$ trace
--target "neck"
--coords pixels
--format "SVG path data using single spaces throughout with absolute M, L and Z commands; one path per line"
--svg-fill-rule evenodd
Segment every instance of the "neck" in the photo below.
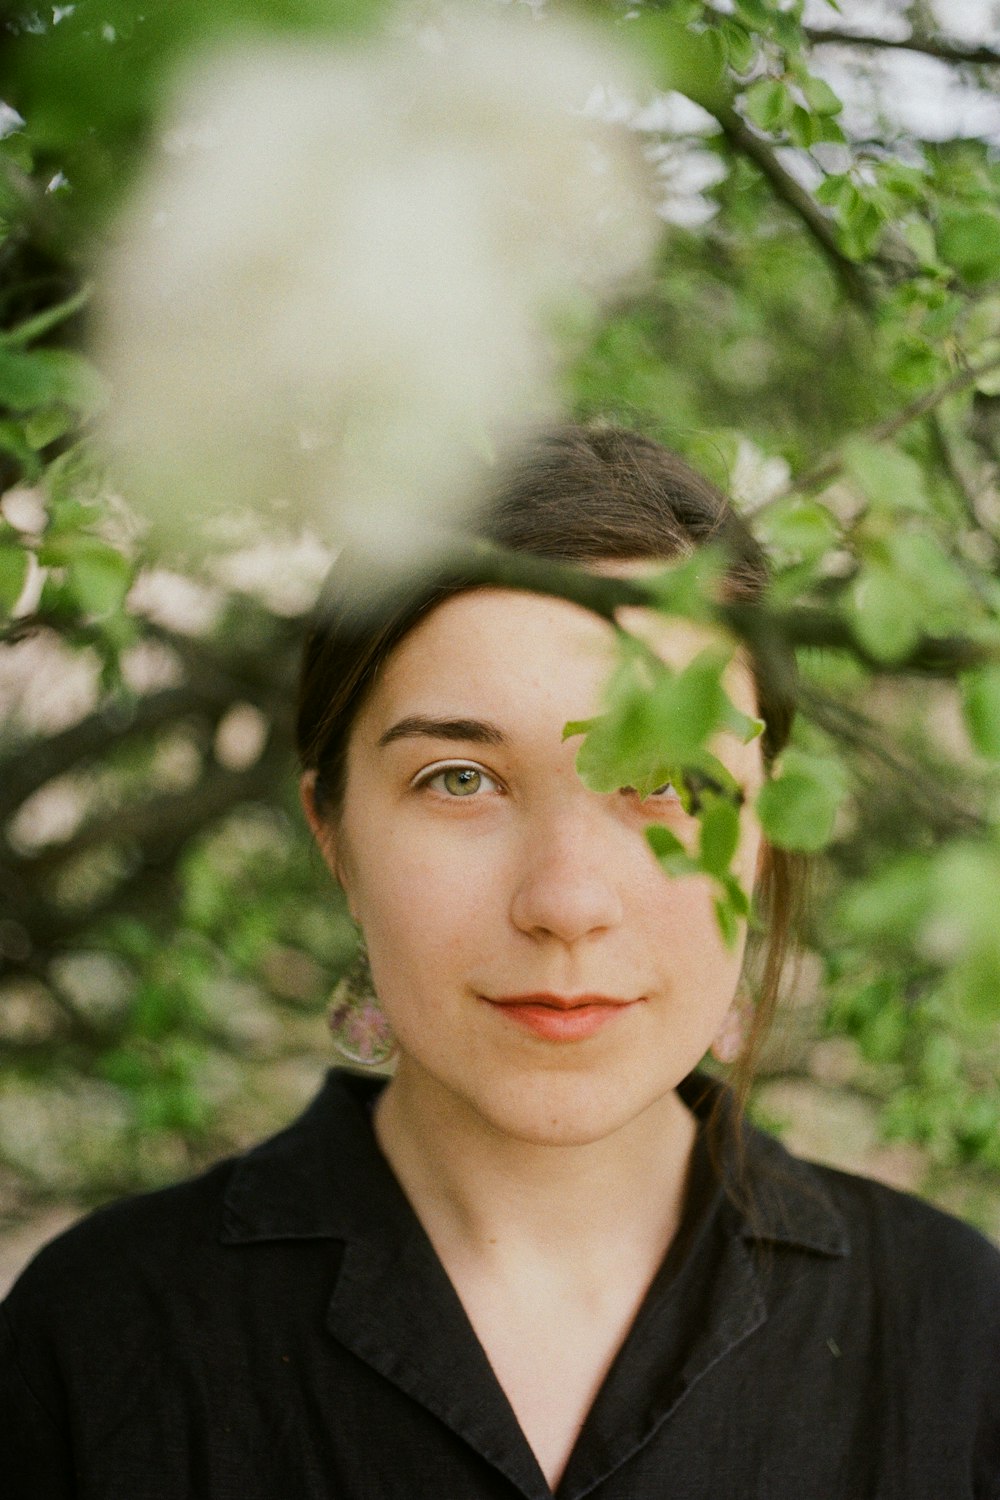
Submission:
M 514 1138 L 497 1129 L 469 1105 L 405 1059 L 381 1097 L 376 1112 L 376 1133 L 379 1144 L 441 1257 L 501 1265 L 530 1258 L 586 1279 L 621 1260 L 624 1247 L 655 1268 L 678 1227 L 688 1162 L 696 1128 L 691 1113 L 672 1090 L 608 1136 L 582 1145 L 542 1144 Z

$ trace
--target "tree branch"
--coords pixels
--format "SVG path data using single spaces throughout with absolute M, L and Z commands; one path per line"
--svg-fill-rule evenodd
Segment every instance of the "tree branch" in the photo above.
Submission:
M 894 747 L 879 726 L 869 715 L 807 682 L 801 682 L 799 692 L 799 707 L 805 715 L 839 742 L 847 744 L 891 773 L 901 794 L 914 809 L 920 826 L 929 828 L 938 836 L 952 836 L 956 833 L 983 833 L 987 827 L 985 821 L 951 793 L 940 777 Z
M 9 968 L 23 970 L 35 961 L 34 956 L 71 943 L 79 934 L 90 932 L 106 917 L 131 911 L 161 918 L 168 912 L 172 872 L 190 839 L 236 806 L 271 796 L 276 783 L 288 766 L 289 753 L 285 734 L 274 733 L 259 760 L 246 771 L 234 772 L 216 765 L 193 791 L 161 797 L 139 806 L 131 815 L 119 816 L 82 831 L 81 836 L 33 858 L 0 863 L 0 886 L 6 911 L 25 929 L 33 951 L 25 961 L 10 961 Z M 135 841 L 135 863 L 130 867 L 126 884 L 118 884 L 93 906 L 64 908 L 43 894 L 46 880 L 62 862 L 99 842 L 118 842 L 124 837 Z
M 972 386 L 982 377 L 1000 367 L 1000 356 L 994 356 L 975 365 L 967 366 L 945 381 L 871 427 L 850 434 L 850 439 L 861 438 L 874 443 L 885 441 L 914 421 L 926 415 L 950 397 Z M 844 443 L 839 446 L 803 473 L 792 477 L 788 484 L 768 501 L 769 505 L 792 494 L 824 485 L 843 471 L 845 461 L 843 451 Z
M 139 843 L 145 859 L 154 862 L 198 829 L 208 824 L 234 804 L 269 786 L 274 769 L 289 752 L 284 723 L 278 729 L 274 725 L 261 757 L 247 770 L 235 771 L 211 762 L 198 784 L 187 790 L 154 795 L 143 801 L 118 807 L 87 823 L 69 839 L 43 848 L 39 853 L 22 857 L 17 864 L 23 878 L 32 879 L 51 872 L 93 848 L 106 844 Z M 261 763 L 268 768 L 262 776 Z
M 870 284 L 861 267 L 844 254 L 838 242 L 834 224 L 811 195 L 782 164 L 773 150 L 740 116 L 730 105 L 721 104 L 711 109 L 732 148 L 753 162 L 771 186 L 776 195 L 801 221 L 833 269 L 850 300 L 870 314 L 874 307 L 874 295 Z
M 289 679 L 289 653 L 284 635 L 301 634 L 302 621 L 283 622 L 269 651 L 248 654 L 245 659 L 155 625 L 148 625 L 146 636 L 164 643 L 179 657 L 187 679 L 184 683 L 139 697 L 123 719 L 114 715 L 106 702 L 80 722 L 44 740 L 33 740 L 0 759 L 0 825 L 10 818 L 25 799 L 50 780 L 86 761 L 193 714 L 209 715 L 216 722 L 233 703 L 246 699 L 270 715 L 286 698 Z
M 817 46 L 833 44 L 888 50 L 903 50 L 917 52 L 951 63 L 985 66 L 1000 66 L 1000 52 L 986 46 L 968 47 L 950 40 L 914 33 L 904 40 L 837 29 L 805 26 L 802 31 L 810 43 Z
M 710 599 L 705 603 L 717 623 L 748 644 L 758 657 L 777 665 L 795 649 L 818 648 L 846 651 L 869 670 L 884 676 L 928 675 L 947 676 L 997 660 L 997 648 L 964 636 L 923 636 L 903 659 L 885 662 L 867 651 L 856 639 L 846 618 L 835 610 L 808 605 L 775 611 L 762 604 Z M 440 582 L 442 589 L 483 584 L 544 593 L 576 603 L 617 625 L 616 610 L 629 606 L 663 607 L 656 588 L 642 578 L 595 574 L 571 564 L 507 550 L 485 542 L 454 543 L 434 573 L 430 591 Z M 396 589 L 397 603 L 402 604 L 408 595 L 425 601 L 429 584 L 412 580 Z M 384 609 L 388 601 L 384 594 L 375 609 Z M 365 608 L 365 594 L 360 594 L 359 609 Z
M 32 740 L 19 751 L 0 761 L 0 823 L 5 822 L 28 797 L 50 780 L 71 770 L 88 760 L 193 713 L 214 709 L 216 715 L 227 706 L 228 699 L 220 703 L 204 696 L 189 686 L 177 686 L 141 698 L 126 722 L 115 725 L 104 711 L 98 710 L 76 724 L 46 740 Z

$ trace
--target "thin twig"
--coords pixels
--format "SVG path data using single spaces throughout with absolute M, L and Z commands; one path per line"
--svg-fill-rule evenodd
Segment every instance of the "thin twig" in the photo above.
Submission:
M 950 63 L 986 66 L 1000 66 L 1000 52 L 986 46 L 968 47 L 952 40 L 914 33 L 904 40 L 829 28 L 806 27 L 802 31 L 812 45 L 837 44 L 878 49 L 911 51 L 921 53 Z
M 983 819 L 948 791 L 941 779 L 911 757 L 902 753 L 888 741 L 880 726 L 861 710 L 834 697 L 809 682 L 800 682 L 799 709 L 813 722 L 842 744 L 846 744 L 889 770 L 906 799 L 918 808 L 921 824 L 929 827 L 939 834 L 983 832 L 987 825 Z
M 852 432 L 848 440 L 862 439 L 876 444 L 887 440 L 911 423 L 926 415 L 950 397 L 972 386 L 982 377 L 1000 367 L 1000 356 L 994 356 L 975 365 L 968 366 L 889 416 L 870 427 Z M 845 464 L 844 443 L 840 443 L 836 448 L 803 473 L 792 477 L 788 484 L 769 500 L 768 504 L 792 494 L 815 488 L 825 484 L 842 472 Z
M 979 515 L 979 494 L 973 478 L 954 446 L 938 411 L 928 412 L 928 425 L 943 468 L 961 499 L 966 520 L 971 527 L 981 531 L 986 530 Z

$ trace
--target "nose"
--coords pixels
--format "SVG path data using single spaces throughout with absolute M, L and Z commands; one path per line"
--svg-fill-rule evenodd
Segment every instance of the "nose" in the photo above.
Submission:
M 584 816 L 579 807 L 565 810 L 525 830 L 523 850 L 510 908 L 512 922 L 523 932 L 540 937 L 554 937 L 567 945 L 621 924 L 624 914 L 618 864 L 599 816 Z

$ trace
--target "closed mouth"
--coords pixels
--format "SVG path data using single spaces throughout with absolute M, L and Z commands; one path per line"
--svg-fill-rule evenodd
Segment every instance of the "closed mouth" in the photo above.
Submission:
M 548 992 L 491 997 L 484 996 L 488 1003 L 500 1006 L 536 1006 L 558 1011 L 566 1011 L 584 1008 L 622 1006 L 637 1003 L 636 1000 L 590 993 L 573 996 L 563 996 Z

